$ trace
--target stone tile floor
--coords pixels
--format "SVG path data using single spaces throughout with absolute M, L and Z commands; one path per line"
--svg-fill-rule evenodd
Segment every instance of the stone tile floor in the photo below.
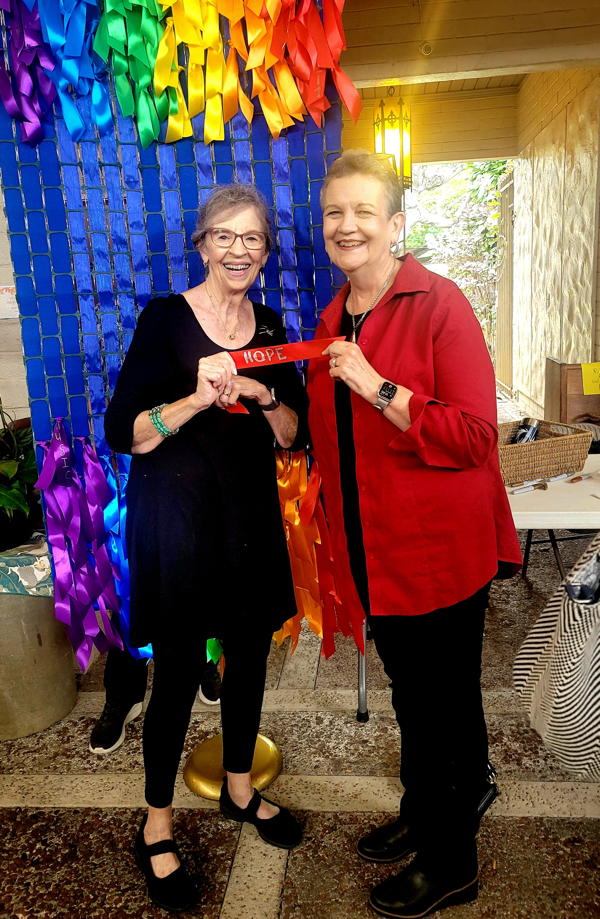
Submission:
M 367 904 L 369 887 L 393 869 L 363 864 L 353 851 L 358 836 L 393 815 L 398 801 L 398 736 L 390 704 L 386 677 L 370 644 L 366 656 L 371 717 L 367 724 L 356 723 L 356 652 L 345 639 L 329 662 L 319 657 L 319 640 L 304 632 L 297 655 L 291 658 L 285 648 L 272 648 L 262 730 L 277 742 L 284 755 L 284 769 L 269 794 L 299 812 L 305 821 L 305 841 L 291 854 L 264 845 L 252 828 L 235 826 L 221 818 L 214 803 L 194 797 L 180 780 L 176 790 L 176 834 L 190 867 L 199 878 L 203 904 L 190 915 L 204 919 L 365 919 L 373 915 Z M 131 853 L 132 840 L 144 809 L 140 720 L 130 725 L 124 747 L 107 757 L 95 757 L 87 751 L 88 733 L 103 704 L 101 660 L 83 677 L 77 706 L 67 718 L 37 735 L 0 744 L 0 919 L 152 919 L 165 914 L 149 905 Z M 511 687 L 511 668 L 516 650 L 559 579 L 551 549 L 541 545 L 533 548 L 528 578 L 499 582 L 493 586 L 484 651 L 483 685 L 492 752 L 503 794 L 482 823 L 480 838 L 481 884 L 478 902 L 436 914 L 461 919 L 588 919 L 600 915 L 598 880 L 600 848 L 600 804 L 597 784 L 576 781 L 559 767 L 530 728 Z M 219 730 L 219 713 L 197 704 L 185 751 Z M 586 539 L 561 545 L 566 566 L 582 553 Z M 499 403 L 505 418 L 516 415 L 513 405 Z

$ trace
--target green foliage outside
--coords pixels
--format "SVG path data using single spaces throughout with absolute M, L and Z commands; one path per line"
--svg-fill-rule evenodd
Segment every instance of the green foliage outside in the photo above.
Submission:
M 455 281 L 470 301 L 481 324 L 490 353 L 494 355 L 497 296 L 496 292 L 499 257 L 500 179 L 513 169 L 511 162 L 506 159 L 455 164 L 431 164 L 415 165 L 413 175 L 413 189 L 407 210 L 408 223 L 406 246 L 408 250 L 415 250 L 431 266 Z

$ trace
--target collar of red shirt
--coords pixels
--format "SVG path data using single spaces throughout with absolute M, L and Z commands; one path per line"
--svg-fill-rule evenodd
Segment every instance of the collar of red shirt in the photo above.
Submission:
M 427 292 L 431 289 L 431 273 L 409 253 L 403 259 L 400 269 L 397 273 L 393 283 L 380 302 L 382 304 L 387 302 L 397 295 L 406 293 Z M 329 331 L 339 329 L 342 313 L 350 288 L 351 283 L 347 282 L 323 312 L 320 319 Z

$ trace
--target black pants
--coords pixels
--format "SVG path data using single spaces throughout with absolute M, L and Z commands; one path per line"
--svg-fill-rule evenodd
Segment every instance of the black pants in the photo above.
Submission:
M 107 702 L 122 706 L 128 710 L 134 704 L 143 700 L 146 692 L 148 668 L 148 659 L 135 659 L 125 650 L 111 647 L 107 654 L 104 673 L 104 684 Z
M 392 686 L 392 701 L 401 733 L 401 761 L 400 778 L 405 789 L 399 813 L 417 834 L 419 855 L 440 868 L 468 870 L 476 866 L 475 838 L 478 826 L 476 806 L 486 785 L 488 742 L 480 686 L 482 642 L 489 589 L 488 585 L 473 596 L 453 606 L 416 616 L 370 616 L 369 623 L 376 647 Z
M 194 701 L 205 661 L 205 645 L 203 640 L 174 641 L 174 636 L 162 635 L 153 639 L 154 663 L 153 687 L 144 722 L 143 741 L 147 804 L 156 807 L 167 807 L 172 801 L 174 786 Z M 220 696 L 223 743 L 223 765 L 226 771 L 240 773 L 250 772 L 260 722 L 267 663 L 271 640 L 271 630 L 262 633 L 256 620 L 246 616 L 235 633 L 223 640 L 225 667 Z

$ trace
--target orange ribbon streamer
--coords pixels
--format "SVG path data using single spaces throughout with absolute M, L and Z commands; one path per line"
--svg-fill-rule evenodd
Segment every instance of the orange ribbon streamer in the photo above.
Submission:
M 280 503 L 284 525 L 298 613 L 285 622 L 281 629 L 273 636 L 280 645 L 286 637 L 290 636 L 292 651 L 296 648 L 301 631 L 302 619 L 306 620 L 309 628 L 319 637 L 323 637 L 323 621 L 316 560 L 316 547 L 321 541 L 315 518 L 304 524 L 300 518 L 300 503 L 306 494 L 308 481 L 306 456 L 304 452 L 285 453 L 279 452 L 277 456 L 277 472 Z

